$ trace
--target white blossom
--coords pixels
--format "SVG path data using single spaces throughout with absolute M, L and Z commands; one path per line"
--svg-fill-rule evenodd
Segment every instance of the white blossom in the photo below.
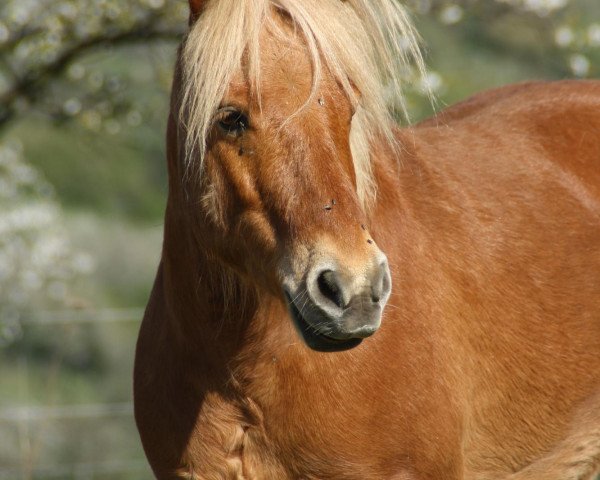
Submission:
M 588 27 L 587 34 L 587 39 L 590 46 L 595 47 L 600 47 L 600 23 L 594 23 Z
M 562 26 L 557 29 L 556 30 L 554 35 L 555 43 L 559 46 L 564 48 L 572 44 L 575 38 L 575 35 L 571 27 L 567 26 Z
M 65 301 L 71 281 L 79 275 L 88 275 L 94 270 L 95 260 L 87 253 L 73 251 L 63 220 L 60 206 L 53 198 L 52 189 L 37 170 L 24 160 L 22 146 L 18 143 L 0 142 L 0 346 L 19 336 L 18 318 L 22 310 L 36 306 L 49 307 Z
M 453 4 L 451 4 L 442 9 L 440 15 L 440 19 L 442 23 L 450 25 L 458 23 L 462 19 L 464 12 L 461 6 Z
M 569 64 L 573 74 L 579 77 L 584 77 L 588 75 L 590 68 L 590 62 L 588 58 L 582 54 L 573 54 L 569 60 Z

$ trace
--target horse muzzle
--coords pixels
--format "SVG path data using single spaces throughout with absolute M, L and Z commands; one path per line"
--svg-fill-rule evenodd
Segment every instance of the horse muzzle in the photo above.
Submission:
M 378 330 L 381 324 L 382 313 L 391 291 L 391 278 L 387 258 L 379 250 L 370 261 L 353 269 L 343 267 L 331 260 L 321 260 L 310 268 L 302 285 L 293 292 L 286 288 L 285 294 L 289 311 L 296 328 L 308 346 L 317 351 L 340 351 L 355 347 Z

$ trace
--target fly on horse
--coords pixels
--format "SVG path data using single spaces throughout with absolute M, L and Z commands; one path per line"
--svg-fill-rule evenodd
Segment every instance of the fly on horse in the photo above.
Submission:
M 138 340 L 135 371 L 135 415 L 145 452 L 158 479 L 571 480 L 591 478 L 600 466 L 600 82 L 525 83 L 480 94 L 414 127 L 398 128 L 388 107 L 401 108 L 400 80 L 403 66 L 420 62 L 415 36 L 401 5 L 391 0 L 190 0 L 190 30 L 179 50 L 167 133 L 169 188 L 162 259 Z

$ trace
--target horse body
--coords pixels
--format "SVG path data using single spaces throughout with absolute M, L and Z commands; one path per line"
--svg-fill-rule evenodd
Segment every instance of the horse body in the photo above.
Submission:
M 379 190 L 367 214 L 356 199 L 348 142 L 352 111 L 333 75 L 324 74 L 320 96 L 307 108 L 312 124 L 298 115 L 274 144 L 271 137 L 261 137 L 258 125 L 251 134 L 219 137 L 209 149 L 203 175 L 210 180 L 195 189 L 183 188 L 182 133 L 176 113 L 170 116 L 168 134 L 170 192 L 166 215 L 163 257 L 138 340 L 135 377 L 136 418 L 146 453 L 158 479 L 509 479 L 514 480 L 591 478 L 600 463 L 600 141 L 600 82 L 574 82 L 519 85 L 481 94 L 415 127 L 394 130 L 400 151 L 380 142 L 371 153 L 373 178 Z M 377 334 L 330 353 L 309 348 L 291 318 L 294 300 L 281 292 L 281 277 L 302 268 L 307 279 L 314 265 L 334 255 L 340 272 L 353 271 L 362 283 L 318 284 L 333 310 L 332 288 L 360 290 L 372 278 L 386 279 L 371 263 L 383 250 L 388 257 L 393 287 Z M 282 91 L 264 89 L 260 107 L 246 107 L 257 124 L 271 117 L 285 121 L 310 95 L 311 83 L 293 79 L 298 99 L 280 113 Z M 248 102 L 247 82 L 239 77 L 225 95 L 228 105 Z M 269 59 L 283 60 L 266 52 L 267 76 L 287 75 L 303 61 L 301 57 L 285 68 L 269 70 Z M 284 170 L 295 162 L 310 161 L 317 150 L 319 161 L 308 172 Z M 349 340 L 336 330 L 332 348 Z M 221 198 L 233 186 L 237 197 L 226 201 Z M 251 150 L 255 163 L 238 160 Z M 298 208 L 306 214 L 300 222 L 292 215 Z M 272 274 L 283 257 L 283 274 Z M 285 198 L 284 206 L 269 203 L 274 198 Z M 301 302 L 315 301 L 320 306 L 309 291 Z M 174 92 L 183 78 L 176 73 Z
M 473 469 L 473 478 L 485 478 L 483 471 L 516 471 L 552 448 L 580 418 L 595 409 L 596 420 L 582 428 L 589 433 L 584 445 L 598 445 L 598 348 L 600 338 L 598 282 L 599 240 L 598 221 L 600 212 L 598 198 L 600 145 L 593 134 L 600 125 L 594 113 L 599 103 L 600 84 L 567 82 L 559 84 L 533 84 L 506 88 L 480 95 L 418 128 L 413 153 L 421 168 L 405 172 L 411 184 L 402 186 L 418 219 L 415 230 L 423 232 L 426 255 L 416 273 L 422 276 L 427 266 L 437 265 L 438 278 L 428 303 L 438 307 L 434 322 L 447 323 L 445 348 L 461 346 L 461 352 L 453 359 L 470 384 L 460 386 L 468 404 L 464 445 L 466 468 Z M 526 478 L 579 478 L 564 466 Z M 596 395 L 595 405 L 584 403 Z M 456 376 L 452 384 L 461 385 Z

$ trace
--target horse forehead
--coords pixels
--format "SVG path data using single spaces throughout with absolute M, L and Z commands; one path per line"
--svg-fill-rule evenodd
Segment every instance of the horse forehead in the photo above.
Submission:
M 260 91 L 265 101 L 284 102 L 295 110 L 305 105 L 312 93 L 314 82 L 314 68 L 313 61 L 305 44 L 292 36 L 289 43 L 278 38 L 272 38 L 270 43 L 266 39 L 261 42 L 260 72 Z M 321 66 L 318 76 L 318 90 L 320 95 L 324 94 L 330 97 L 344 97 L 343 90 L 328 68 Z
M 276 82 L 283 84 L 296 85 L 309 90 L 312 84 L 313 67 L 311 58 L 305 45 L 297 43 L 296 41 L 284 42 L 274 39 L 268 40 L 269 37 L 261 42 L 261 69 L 265 76 L 267 81 Z
M 243 58 L 241 67 L 232 77 L 226 94 L 227 98 L 247 105 L 252 109 L 252 102 L 261 112 L 273 110 L 290 115 L 304 107 L 312 92 L 313 86 L 314 65 L 305 41 L 284 23 L 278 35 L 268 28 L 263 28 L 260 37 L 260 52 L 253 60 L 249 51 Z M 342 89 L 326 67 L 320 70 L 318 89 L 320 93 L 332 97 L 343 94 Z M 254 76 L 250 73 L 254 69 L 258 68 L 258 75 Z M 285 31 L 290 35 L 281 35 Z
M 307 78 L 300 77 L 295 81 L 285 73 L 274 69 L 274 76 L 270 77 L 271 69 L 261 71 L 259 88 L 254 87 L 242 73 L 236 74 L 229 85 L 221 104 L 227 104 L 238 105 L 250 112 L 251 116 L 266 120 L 281 121 L 288 119 L 295 119 L 290 126 L 298 121 L 303 122 L 310 118 L 311 122 L 320 124 L 327 113 L 323 100 L 317 101 L 324 97 L 330 99 L 335 96 L 334 88 L 325 82 L 320 82 L 318 89 L 318 95 L 310 105 L 306 104 L 311 98 L 312 89 L 310 71 Z M 336 112 L 342 108 L 341 100 L 335 104 Z M 331 109 L 332 105 L 328 100 L 327 104 Z
M 291 113 L 303 106 L 311 94 L 312 86 L 312 70 L 310 62 L 294 52 L 289 55 L 260 55 L 260 72 L 256 79 L 251 79 L 246 65 L 236 72 L 231 79 L 225 94 L 226 103 L 231 102 L 246 105 L 251 109 L 254 102 L 258 110 L 274 108 L 279 109 L 287 107 L 292 109 Z M 328 79 L 322 78 L 318 90 L 331 90 Z M 253 82 L 258 79 L 258 84 Z

